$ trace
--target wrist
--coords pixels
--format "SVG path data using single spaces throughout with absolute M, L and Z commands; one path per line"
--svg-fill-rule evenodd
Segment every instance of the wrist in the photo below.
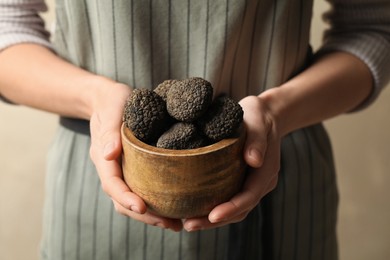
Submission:
M 85 79 L 84 86 L 82 92 L 82 99 L 85 106 L 85 118 L 89 120 L 93 114 L 97 107 L 99 103 L 99 101 L 104 94 L 112 83 L 110 79 L 97 75 L 91 75 Z
M 284 89 L 280 87 L 277 88 L 273 88 L 265 91 L 257 96 L 264 105 L 266 109 L 267 116 L 272 123 L 273 127 L 280 137 L 282 137 L 287 134 L 291 131 L 288 120 L 289 118 L 288 116 L 284 115 L 286 110 L 286 103 L 282 95 L 284 95 Z
M 114 81 L 112 79 L 97 75 L 93 76 L 95 77 L 90 78 L 83 94 L 85 95 L 84 99 L 86 103 L 86 114 L 88 120 L 95 114 L 108 113 L 118 116 L 118 110 L 122 110 L 124 106 L 126 100 L 131 91 L 131 88 L 125 84 Z
M 314 63 L 304 71 L 278 87 L 270 89 L 260 94 L 259 97 L 266 105 L 278 128 L 279 133 L 283 136 L 295 130 L 315 124 L 351 110 L 367 98 L 372 88 L 372 81 L 371 76 L 366 66 L 358 59 L 348 54 L 340 53 L 334 53 L 323 57 Z

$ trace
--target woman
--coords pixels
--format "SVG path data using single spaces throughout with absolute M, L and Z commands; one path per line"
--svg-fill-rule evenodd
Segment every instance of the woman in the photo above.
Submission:
M 342 113 L 363 108 L 373 101 L 390 77 L 385 72 L 390 64 L 390 4 L 377 0 L 331 0 L 333 8 L 326 16 L 331 25 L 321 50 L 313 56 L 309 47 L 309 38 L 312 0 L 182 1 L 56 1 L 56 28 L 52 44 L 37 12 L 46 10 L 43 1 L 7 0 L 0 4 L 0 93 L 6 100 L 59 114 L 61 118 L 59 130 L 49 154 L 45 211 L 45 226 L 41 255 L 42 259 L 330 259 L 337 259 L 336 222 L 338 196 L 330 144 L 321 122 Z M 151 214 L 141 199 L 130 191 L 123 181 L 118 159 L 121 153 L 120 128 L 124 102 L 132 89 L 143 87 L 153 88 L 166 79 L 181 79 L 195 76 L 202 77 L 213 83 L 216 94 L 225 93 L 240 101 L 247 130 L 244 158 L 251 168 L 242 191 L 229 201 L 214 208 L 207 217 L 182 220 L 168 219 Z

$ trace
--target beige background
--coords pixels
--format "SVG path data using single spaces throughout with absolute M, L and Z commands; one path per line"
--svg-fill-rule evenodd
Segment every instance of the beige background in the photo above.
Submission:
M 390 123 L 388 114 L 390 110 L 390 90 L 386 89 L 373 106 L 359 113 L 344 115 L 326 122 L 326 126 L 329 130 L 333 142 L 341 197 L 338 229 L 340 244 L 340 258 L 358 260 L 372 259 L 381 260 L 390 259 L 390 204 L 388 200 L 390 193 L 387 187 L 390 183 Z M 25 259 L 33 260 L 38 258 L 38 248 L 41 229 L 41 222 L 44 191 L 44 173 L 45 155 L 57 125 L 57 117 L 50 114 L 18 106 L 11 106 L 0 103 L 0 259 L 14 260 Z M 316 0 L 314 13 L 312 42 L 315 49 L 320 43 L 320 36 L 324 26 L 320 19 L 320 13 L 327 7 L 322 0 Z M 52 12 L 44 15 L 49 23 L 52 19 Z M 48 1 L 52 10 L 52 1 Z

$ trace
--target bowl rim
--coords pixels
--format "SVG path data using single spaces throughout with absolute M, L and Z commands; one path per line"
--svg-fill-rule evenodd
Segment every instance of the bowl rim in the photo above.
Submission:
M 122 123 L 121 129 L 122 143 L 123 141 L 127 144 L 143 152 L 161 156 L 179 156 L 177 157 L 186 156 L 193 156 L 206 154 L 221 150 L 225 148 L 233 145 L 243 139 L 245 135 L 243 133 L 243 126 L 240 126 L 238 132 L 238 136 L 234 137 L 226 138 L 213 144 L 197 148 L 191 149 L 176 150 L 156 147 L 143 142 L 134 136 L 131 130 Z

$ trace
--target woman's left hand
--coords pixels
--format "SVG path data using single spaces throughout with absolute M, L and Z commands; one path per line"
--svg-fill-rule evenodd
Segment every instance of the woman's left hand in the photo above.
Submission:
M 268 108 L 260 98 L 256 96 L 249 96 L 239 101 L 244 111 L 244 123 L 246 128 L 247 134 L 244 150 L 244 158 L 249 167 L 250 165 L 242 190 L 229 201 L 215 207 L 207 217 L 187 219 L 184 222 L 184 228 L 188 231 L 193 231 L 213 228 L 242 221 L 254 207 L 256 207 L 262 198 L 276 187 L 280 165 L 280 149 L 281 139 L 277 131 L 275 120 L 270 113 Z
M 102 189 L 111 199 L 117 212 L 123 215 L 144 223 L 151 225 L 178 231 L 182 230 L 182 221 L 177 219 L 171 219 L 155 215 L 148 211 L 145 203 L 139 196 L 132 192 L 125 182 L 123 178 L 122 168 L 120 163 L 122 151 L 122 147 L 120 130 L 121 128 L 123 111 L 126 100 L 131 91 L 129 87 L 123 84 L 105 80 L 102 80 L 101 85 L 96 84 L 94 99 L 91 120 L 90 118 L 91 138 L 91 145 L 90 152 L 91 158 L 96 167 L 97 172 L 101 182 Z

